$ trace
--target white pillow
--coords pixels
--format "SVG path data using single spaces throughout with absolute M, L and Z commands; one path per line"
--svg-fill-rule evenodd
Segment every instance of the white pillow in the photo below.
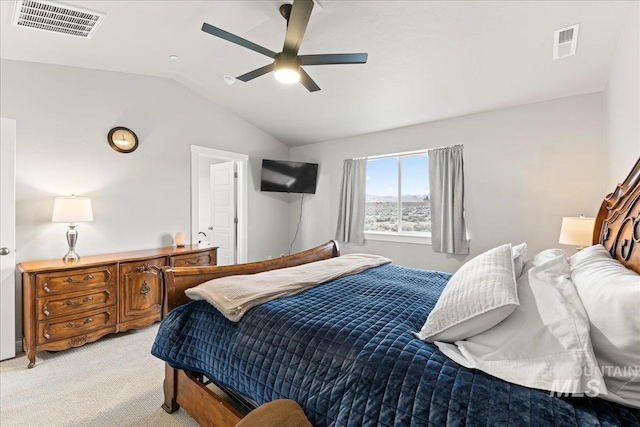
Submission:
M 521 243 L 523 244 L 517 245 L 512 247 L 512 253 L 514 261 L 514 270 L 516 279 L 522 275 L 523 270 L 526 256 L 527 252 L 527 247 L 526 243 Z
M 569 278 L 569 263 L 564 252 L 558 249 L 541 252 L 525 266 L 525 272 L 518 281 L 518 295 L 520 304 L 508 318 L 492 328 L 470 338 L 450 344 L 435 342 L 445 355 L 465 367 L 478 369 L 509 382 L 529 387 L 563 393 L 585 393 L 591 397 L 607 391 L 589 340 L 589 325 L 588 318 L 574 285 Z
M 588 314 L 591 326 L 590 335 L 596 357 L 605 380 L 609 394 L 603 398 L 640 409 L 640 275 L 628 269 L 612 258 L 607 250 L 601 245 L 594 245 L 579 252 L 570 259 L 571 277 Z
M 518 304 L 514 271 L 514 264 L 511 245 L 507 244 L 488 251 L 476 257 L 462 266 L 450 279 L 417 337 L 428 342 L 434 342 L 435 340 L 451 342 L 477 334 L 490 328 L 500 322 L 510 314 Z

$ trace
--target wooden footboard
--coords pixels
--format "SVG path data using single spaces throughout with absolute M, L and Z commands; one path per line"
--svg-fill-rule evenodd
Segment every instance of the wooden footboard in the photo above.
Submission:
M 163 408 L 167 413 L 172 413 L 181 407 L 202 426 L 227 427 L 235 426 L 248 412 L 235 402 L 233 398 L 214 391 L 204 384 L 200 375 L 187 372 L 173 368 L 165 363 L 164 398 Z M 220 266 L 194 267 L 162 267 L 162 273 L 165 289 L 163 308 L 165 314 L 177 307 L 191 300 L 184 294 L 185 290 L 212 279 L 234 275 L 253 274 L 266 271 L 309 263 L 339 256 L 339 247 L 337 241 L 331 241 L 315 248 L 288 256 L 266 261 L 243 264 Z
M 236 409 L 228 400 L 217 394 L 203 383 L 203 377 L 181 370 L 172 368 L 165 363 L 165 374 L 164 387 L 165 401 L 162 407 L 166 412 L 171 413 L 182 407 L 188 414 L 202 426 L 223 427 L 233 427 L 249 412 Z
M 333 240 L 317 247 L 291 255 L 270 260 L 250 263 L 221 266 L 183 267 L 162 267 L 165 294 L 164 303 L 164 310 L 165 314 L 177 307 L 190 301 L 183 291 L 209 280 L 227 276 L 253 274 L 266 271 L 299 265 L 339 256 L 339 249 L 337 241 Z

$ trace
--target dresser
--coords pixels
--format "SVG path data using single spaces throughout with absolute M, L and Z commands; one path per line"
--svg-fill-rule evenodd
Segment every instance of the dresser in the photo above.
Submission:
M 145 327 L 161 319 L 164 296 L 161 267 L 166 266 L 178 267 L 216 265 L 216 248 L 209 246 L 188 245 L 180 248 L 172 247 L 83 257 L 75 264 L 69 265 L 60 260 L 24 262 L 16 266 L 22 275 L 23 305 L 23 347 L 29 360 L 28 368 L 35 367 L 36 352 L 44 350 L 60 351 L 95 341 L 105 335 Z

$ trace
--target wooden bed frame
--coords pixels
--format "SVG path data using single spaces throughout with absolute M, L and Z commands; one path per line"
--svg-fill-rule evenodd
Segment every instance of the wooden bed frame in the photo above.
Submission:
M 200 374 L 174 369 L 165 363 L 164 395 L 165 401 L 162 407 L 170 414 L 182 406 L 201 426 L 232 427 L 254 408 L 239 396 L 229 395 L 229 391 L 214 387 Z M 601 243 L 609 250 L 613 257 L 629 268 L 640 273 L 640 158 L 624 182 L 618 185 L 614 192 L 608 195 L 603 202 L 598 213 L 594 230 L 593 244 Z M 230 275 L 247 274 L 287 267 L 339 256 L 338 242 L 332 241 L 318 247 L 293 255 L 268 261 L 217 267 L 203 267 L 163 268 L 163 276 L 165 283 L 165 294 L 164 309 L 166 313 L 178 306 L 191 301 L 184 294 L 185 290 L 208 280 Z

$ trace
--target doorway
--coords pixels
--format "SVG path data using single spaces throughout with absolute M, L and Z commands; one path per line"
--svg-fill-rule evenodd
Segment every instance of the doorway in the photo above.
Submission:
M 218 260 L 219 265 L 247 262 L 247 232 L 248 224 L 247 207 L 248 159 L 247 155 L 191 145 L 191 227 L 191 243 L 196 244 L 208 244 L 219 247 Z

